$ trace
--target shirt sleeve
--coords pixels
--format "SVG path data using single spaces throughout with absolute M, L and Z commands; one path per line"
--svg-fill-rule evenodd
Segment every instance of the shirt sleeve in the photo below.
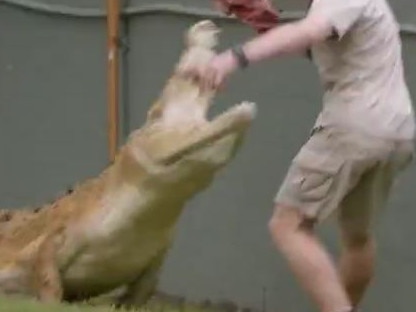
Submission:
M 311 6 L 308 14 L 319 14 L 325 17 L 329 21 L 333 28 L 336 35 L 340 39 L 347 33 L 362 16 L 364 12 L 368 5 L 369 0 L 314 0 Z

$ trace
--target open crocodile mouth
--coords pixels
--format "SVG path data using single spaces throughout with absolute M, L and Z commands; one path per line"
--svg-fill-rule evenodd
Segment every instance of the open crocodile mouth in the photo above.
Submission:
M 158 157 L 157 162 L 163 165 L 169 165 L 178 161 L 182 158 L 206 147 L 212 144 L 216 141 L 230 134 L 244 131 L 251 123 L 256 114 L 256 104 L 249 102 L 244 102 L 231 108 L 220 115 L 208 123 L 207 130 L 202 133 L 198 133 L 191 137 L 187 140 L 179 145 L 176 145 L 174 151 L 169 151 Z

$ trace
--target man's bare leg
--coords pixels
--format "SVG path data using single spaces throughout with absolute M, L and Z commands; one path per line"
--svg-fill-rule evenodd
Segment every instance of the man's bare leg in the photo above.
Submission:
M 351 304 L 347 294 L 343 287 L 337 271 L 331 260 L 329 255 L 313 233 L 313 225 L 305 223 L 303 217 L 296 209 L 289 207 L 278 206 L 274 215 L 269 224 L 269 228 L 274 241 L 276 245 L 288 262 L 289 266 L 302 286 L 311 298 L 317 305 L 321 312 L 347 312 L 351 311 Z
M 353 305 L 355 308 L 360 303 L 369 284 L 373 276 L 374 270 L 374 266 L 375 250 L 374 241 L 366 238 L 354 240 L 354 238 L 346 237 L 343 238 L 344 244 L 340 262 L 340 273 L 344 286 Z
M 374 240 L 369 232 L 369 216 L 361 216 L 360 220 L 355 220 L 341 209 L 339 220 L 342 240 L 342 251 L 339 266 L 340 274 L 346 290 L 354 307 L 358 306 L 361 301 L 374 273 L 376 248 Z

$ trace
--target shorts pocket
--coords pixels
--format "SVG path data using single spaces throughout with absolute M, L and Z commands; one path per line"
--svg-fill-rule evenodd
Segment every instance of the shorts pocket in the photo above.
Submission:
M 339 174 L 344 162 L 342 158 L 328 150 L 318 151 L 313 151 L 304 147 L 294 159 L 293 163 L 296 169 L 294 182 L 302 201 L 312 201 L 314 202 L 322 200 L 327 197 L 333 186 Z

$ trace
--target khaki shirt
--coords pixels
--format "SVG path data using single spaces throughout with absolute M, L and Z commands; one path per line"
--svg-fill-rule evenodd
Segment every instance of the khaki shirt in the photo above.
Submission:
M 323 108 L 316 124 L 320 126 L 332 125 L 365 132 L 380 137 L 396 139 L 413 139 L 415 130 L 415 124 L 411 100 L 404 76 L 399 26 L 386 0 L 314 0 L 308 14 L 317 13 L 325 16 L 333 26 L 336 36 L 311 48 L 312 57 L 318 69 L 324 89 Z

